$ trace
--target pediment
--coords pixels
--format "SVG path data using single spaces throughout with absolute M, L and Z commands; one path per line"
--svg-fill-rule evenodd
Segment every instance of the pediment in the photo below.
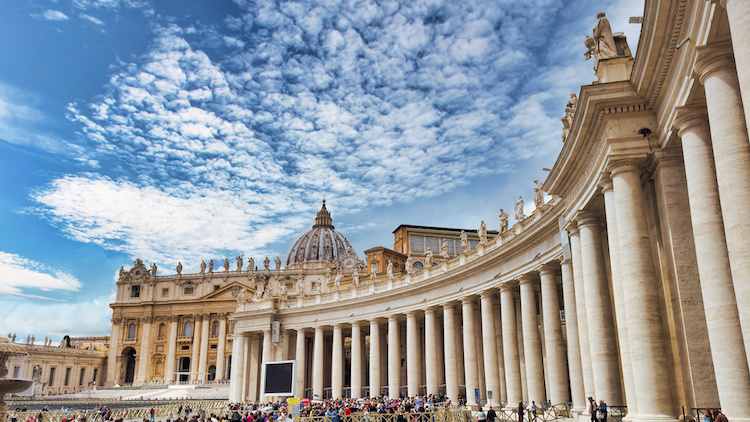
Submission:
M 247 291 L 254 291 L 254 289 L 241 283 L 237 282 L 233 282 L 225 286 L 202 297 L 201 300 L 214 300 L 218 301 L 225 300 L 236 300 L 237 293 L 242 287 Z

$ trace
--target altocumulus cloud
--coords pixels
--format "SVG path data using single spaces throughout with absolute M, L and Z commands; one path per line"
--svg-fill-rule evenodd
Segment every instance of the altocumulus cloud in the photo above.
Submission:
M 0 294 L 4 294 L 33 297 L 42 297 L 37 295 L 28 293 L 29 290 L 48 292 L 59 291 L 75 291 L 81 288 L 81 283 L 72 275 L 63 271 L 52 268 L 40 263 L 15 254 L 0 251 L 0 287 Z
M 35 193 L 34 198 L 43 205 L 39 210 L 75 239 L 126 252 L 173 259 L 222 250 L 247 250 L 248 245 L 265 245 L 303 226 L 322 195 L 333 200 L 339 213 L 437 195 L 466 184 L 477 176 L 512 170 L 514 162 L 559 149 L 559 116 L 548 116 L 543 105 L 549 94 L 517 99 L 529 84 L 541 90 L 557 82 L 542 71 L 530 75 L 529 68 L 543 68 L 543 54 L 537 54 L 548 41 L 547 29 L 563 6 L 555 0 L 517 4 L 509 1 L 436 1 L 378 2 L 365 0 L 353 2 L 236 2 L 244 11 L 225 20 L 225 28 L 161 25 L 148 53 L 117 68 L 101 97 L 88 104 L 71 104 L 69 112 L 93 146 L 88 160 L 117 162 L 124 174 L 107 176 L 87 174 L 64 177 Z

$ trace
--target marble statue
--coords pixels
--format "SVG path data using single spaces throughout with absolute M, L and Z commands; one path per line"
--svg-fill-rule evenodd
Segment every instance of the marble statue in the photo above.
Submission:
M 571 109 L 575 110 L 577 108 L 578 100 L 577 96 L 575 93 L 571 93 L 570 98 L 571 98 L 566 105 L 566 109 Z
M 571 98 L 566 105 L 565 116 L 561 120 L 563 124 L 563 128 L 562 137 L 563 142 L 568 138 L 577 106 L 578 102 L 578 99 L 575 93 L 571 93 Z
M 30 342 L 30 336 L 27 336 L 26 344 L 29 344 Z
M 480 245 L 484 244 L 488 242 L 487 234 L 487 230 L 485 222 L 481 219 L 480 227 L 478 233 L 480 240 L 479 238 L 479 243 Z
M 518 221 L 523 221 L 525 218 L 523 209 L 524 203 L 524 202 L 521 196 L 519 196 L 519 198 L 515 205 L 514 211 L 515 215 L 515 219 Z
M 241 272 L 244 265 L 244 261 L 241 254 L 236 257 L 237 271 L 237 272 Z
M 440 254 L 442 258 L 447 259 L 449 258 L 448 251 L 448 246 L 446 238 L 445 240 L 444 238 L 441 247 Z
M 200 274 L 203 275 L 205 274 L 206 266 L 206 265 L 205 261 L 202 261 L 200 265 Z
M 355 287 L 359 287 L 359 274 L 357 269 L 356 268 L 352 276 L 352 281 L 355 286 Z
M 462 253 L 468 253 L 470 250 L 470 245 L 468 240 L 468 236 L 466 234 L 464 230 L 462 230 L 461 233 L 460 238 L 460 242 Z
M 208 273 L 211 274 L 212 274 L 214 266 L 213 261 L 214 260 L 210 260 L 209 265 Z
M 336 276 L 335 276 L 333 284 L 334 284 L 334 290 L 336 291 L 340 290 L 340 283 L 342 276 L 341 272 L 337 272 Z
M 275 261 L 275 273 L 278 274 L 280 273 L 281 269 L 281 262 L 280 257 L 277 256 L 274 261 Z
M 183 268 L 182 263 L 178 261 L 176 268 L 177 275 L 181 275 L 181 272 Z
M 508 215 L 501 207 L 499 216 L 500 218 L 500 232 L 501 234 L 507 232 L 508 230 L 509 223 L 508 222 Z
M 408 274 L 412 272 L 412 262 L 413 262 L 411 257 L 408 257 L 405 263 L 405 272 Z
M 369 276 L 370 282 L 375 282 L 375 281 L 377 277 L 377 265 L 373 265 L 375 264 L 371 265 L 370 278 Z
M 266 257 L 263 262 L 264 266 L 264 270 L 266 274 L 270 273 L 270 267 L 269 269 L 270 261 L 268 257 Z
M 224 271 L 226 274 L 229 270 L 230 263 L 229 262 L 228 258 L 225 258 L 224 261 Z
M 282 298 L 286 299 L 286 298 L 288 295 L 288 288 L 286 283 L 280 283 L 279 290 L 279 294 Z
M 31 337 L 31 343 L 29 344 L 34 345 L 35 341 L 35 338 L 33 334 Z
M 322 294 L 323 292 L 322 284 L 320 280 L 318 279 L 316 280 L 314 280 L 314 289 L 317 294 Z
M 586 60 L 588 60 L 592 57 L 595 57 L 595 60 L 598 60 L 596 48 L 597 48 L 597 44 L 595 39 L 587 35 L 584 43 L 587 48 L 587 50 L 584 54 Z
M 255 265 L 254 258 L 252 257 L 250 257 L 248 263 L 248 272 L 252 274 L 253 273 L 255 269 Z
M 598 53 L 597 60 L 612 58 L 618 56 L 616 47 L 610 24 L 603 11 L 597 14 L 598 21 L 593 30 L 594 39 L 596 40 L 597 44 L 596 53 Z
M 302 275 L 300 275 L 296 281 L 295 292 L 296 295 L 300 296 L 304 295 L 304 279 Z
M 15 342 L 17 336 L 15 332 L 12 336 L 11 341 L 11 342 Z
M 393 262 L 389 259 L 388 258 L 387 271 L 387 277 L 389 281 L 393 281 L 394 277 L 393 270 Z
M 156 277 L 158 268 L 156 264 L 154 263 L 152 263 L 151 270 L 151 276 L 155 278 Z
M 534 202 L 537 209 L 543 208 L 544 204 L 544 198 L 543 183 L 538 180 L 534 180 L 535 185 L 534 190 Z
M 49 339 L 46 335 L 44 341 L 43 345 L 46 346 L 47 346 L 47 344 Z
M 425 268 L 429 268 L 433 266 L 433 253 L 429 247 L 428 247 L 425 253 L 424 266 Z
M 123 279 L 125 276 L 124 266 L 121 266 L 121 267 L 119 271 L 119 279 Z

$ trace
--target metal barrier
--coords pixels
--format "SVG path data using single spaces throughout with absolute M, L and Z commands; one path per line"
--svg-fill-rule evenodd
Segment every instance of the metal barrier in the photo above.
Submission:
M 168 405 L 160 404 L 157 402 L 150 406 L 116 409 L 111 409 L 111 419 L 116 420 L 121 418 L 126 419 L 149 419 L 151 407 L 155 409 L 155 417 L 160 418 L 175 418 L 179 416 L 184 416 L 184 413 L 180 415 L 178 411 L 180 407 L 184 408 L 188 406 L 195 412 L 202 410 L 206 412 L 216 412 L 228 410 L 228 401 L 224 400 L 197 400 L 195 401 L 180 401 L 172 402 Z M 85 411 L 76 409 L 66 412 L 62 410 L 52 410 L 43 412 L 43 422 L 60 422 L 64 419 L 69 419 L 76 415 L 85 415 L 92 420 L 101 420 L 100 415 L 92 409 L 101 405 L 107 405 L 102 401 L 98 400 L 94 401 L 92 400 L 90 404 L 90 408 Z M 35 418 L 41 412 L 38 410 L 31 410 L 24 412 L 18 412 L 18 417 L 20 421 L 25 421 L 30 417 Z M 20 403 L 9 403 L 11 414 L 16 407 L 20 407 Z M 66 403 L 66 405 L 84 404 L 82 403 Z
M 720 411 L 721 409 L 722 408 L 692 408 L 691 411 L 691 416 L 694 417 L 695 422 L 702 422 L 704 421 L 706 416 L 705 414 L 705 410 L 707 409 L 711 411 L 711 412 Z M 713 415 L 711 419 L 713 420 Z
M 622 422 L 624 416 L 626 416 L 628 412 L 627 410 L 627 406 L 607 406 L 608 421 L 604 422 Z

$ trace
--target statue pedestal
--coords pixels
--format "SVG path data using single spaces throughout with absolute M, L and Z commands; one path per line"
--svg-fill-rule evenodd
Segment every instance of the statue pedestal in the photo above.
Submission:
M 631 57 L 615 57 L 613 58 L 600 60 L 597 65 L 596 71 L 596 75 L 599 83 L 604 83 L 624 81 L 629 80 L 631 73 L 634 59 Z

